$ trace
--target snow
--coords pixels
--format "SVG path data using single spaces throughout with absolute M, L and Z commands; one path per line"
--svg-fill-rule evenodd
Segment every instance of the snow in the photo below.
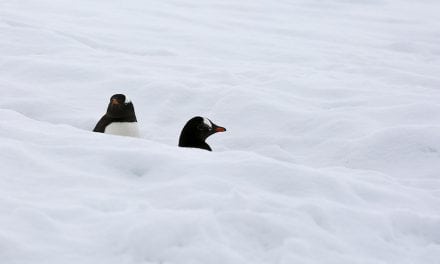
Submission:
M 339 263 L 409 263 L 437 264 L 440 258 L 440 50 L 439 2 L 431 0 L 308 1 L 230 0 L 94 1 L 4 0 L 0 2 L 0 165 L 0 262 L 9 264 L 64 263 L 167 263 L 241 263 Z M 121 137 L 90 132 L 108 105 L 108 97 L 117 93 L 127 94 L 133 99 L 142 138 Z M 208 141 L 214 152 L 177 147 L 179 132 L 192 116 L 204 116 L 228 128 L 227 132 L 212 136 Z

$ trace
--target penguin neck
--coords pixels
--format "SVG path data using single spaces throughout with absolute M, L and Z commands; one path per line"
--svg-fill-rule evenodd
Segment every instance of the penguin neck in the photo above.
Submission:
M 125 116 L 112 116 L 112 115 L 107 113 L 107 115 L 112 121 L 113 122 L 137 122 L 137 119 L 135 115 L 134 114 Z

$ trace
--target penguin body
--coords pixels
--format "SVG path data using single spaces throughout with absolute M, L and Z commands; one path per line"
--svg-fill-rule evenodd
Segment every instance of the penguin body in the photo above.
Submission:
M 136 137 L 140 137 L 139 129 L 138 126 L 137 122 L 113 122 L 106 126 L 104 133 L 108 134 L 125 136 Z
M 114 94 L 110 99 L 106 114 L 99 120 L 93 131 L 103 133 L 115 135 L 135 137 L 140 137 L 140 135 L 134 108 L 132 103 L 125 95 L 121 94 Z
M 210 151 L 212 151 L 211 147 L 204 141 L 213 134 L 226 131 L 227 130 L 223 127 L 218 126 L 207 118 L 196 116 L 189 120 L 185 125 L 180 135 L 179 142 L 179 147 L 187 147 L 204 149 Z

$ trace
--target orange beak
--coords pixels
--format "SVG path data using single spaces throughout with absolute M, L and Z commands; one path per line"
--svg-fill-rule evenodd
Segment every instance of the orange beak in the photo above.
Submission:
M 216 130 L 214 131 L 219 132 L 224 132 L 227 130 L 223 127 L 218 127 L 214 129 Z

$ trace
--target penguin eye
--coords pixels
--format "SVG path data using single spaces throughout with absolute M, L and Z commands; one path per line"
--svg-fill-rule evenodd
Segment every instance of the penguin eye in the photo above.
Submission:
M 212 130 L 212 128 L 208 126 L 205 125 L 205 124 L 201 124 L 197 126 L 197 129 L 200 130 L 208 130 L 208 131 Z

